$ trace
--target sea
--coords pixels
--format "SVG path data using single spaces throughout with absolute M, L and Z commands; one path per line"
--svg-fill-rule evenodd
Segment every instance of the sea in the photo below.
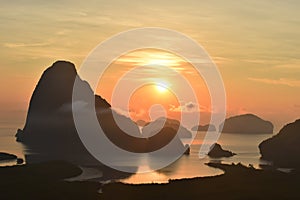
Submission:
M 124 179 L 117 180 L 121 182 L 134 184 L 149 183 L 166 183 L 170 180 L 188 178 L 214 176 L 224 173 L 221 170 L 207 166 L 206 163 L 211 162 L 220 162 L 229 164 L 234 163 L 241 163 L 247 166 L 251 165 L 259 169 L 261 164 L 269 164 L 262 160 L 261 161 L 258 147 L 259 143 L 273 135 L 269 134 L 232 134 L 222 133 L 218 139 L 217 143 L 221 144 L 222 148 L 236 153 L 235 156 L 228 158 L 213 159 L 209 157 L 199 158 L 199 151 L 206 132 L 197 132 L 191 146 L 190 155 L 184 155 L 172 164 L 162 169 L 146 173 L 138 173 Z M 2 123 L 0 127 L 0 152 L 4 152 L 14 154 L 20 158 L 24 158 L 25 147 L 20 143 L 16 142 L 15 134 L 18 128 L 22 128 L 22 123 L 8 123 L 4 124 Z M 0 166 L 15 165 L 15 161 L 10 162 L 4 162 L 0 163 Z M 94 170 L 89 169 L 84 173 L 90 177 Z M 124 163 L 126 164 L 130 165 L 130 163 Z

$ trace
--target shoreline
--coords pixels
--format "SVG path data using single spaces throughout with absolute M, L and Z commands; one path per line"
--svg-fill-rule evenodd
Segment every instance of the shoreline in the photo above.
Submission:
M 199 198 L 217 199 L 221 198 L 226 199 L 242 199 L 246 197 L 252 199 L 264 199 L 268 198 L 279 199 L 286 199 L 300 197 L 299 191 L 300 187 L 300 175 L 296 169 L 290 173 L 285 173 L 275 170 L 262 170 L 251 167 L 247 167 L 241 164 L 235 164 L 207 163 L 208 166 L 223 170 L 225 174 L 207 177 L 201 177 L 171 180 L 167 183 L 137 184 L 132 184 L 117 182 L 112 182 L 104 184 L 92 181 L 66 181 L 66 179 L 82 175 L 82 170 L 78 167 L 69 163 L 61 161 L 54 161 L 45 163 L 20 165 L 9 167 L 0 167 L 1 184 L 0 191 L 3 199 L 16 199 L 20 198 L 27 199 L 38 199 L 42 198 L 53 199 L 113 199 L 149 199 L 158 199 L 164 196 L 164 199 Z
M 158 199 L 162 197 L 165 199 L 183 199 L 195 198 L 218 199 L 295 199 L 300 196 L 299 192 L 300 186 L 300 177 L 299 173 L 295 171 L 289 174 L 277 171 L 278 170 L 261 170 L 239 164 L 234 164 L 230 165 L 226 164 L 209 163 L 210 166 L 219 168 L 225 172 L 224 174 L 210 177 L 200 177 L 188 179 L 171 180 L 166 184 L 141 184 L 137 185 L 133 184 L 115 183 L 108 184 L 103 186 L 101 195 L 103 199 L 116 199 L 120 198 L 125 199 L 141 199 Z

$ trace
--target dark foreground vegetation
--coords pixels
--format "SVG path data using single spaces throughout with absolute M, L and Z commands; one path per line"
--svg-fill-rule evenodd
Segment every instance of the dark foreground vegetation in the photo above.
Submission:
M 23 165 L 8 167 L 0 167 L 0 200 L 13 200 L 17 199 L 30 200 L 36 200 L 41 199 L 45 200 L 78 199 L 99 199 L 99 195 L 97 192 L 100 186 L 97 182 L 68 182 L 63 180 L 65 179 L 79 175 L 82 171 L 77 167 L 71 164 L 60 161 L 55 162 L 50 162 L 38 164 Z
M 104 185 L 102 198 L 105 199 L 172 199 L 300 199 L 300 178 L 299 173 L 295 172 L 288 174 L 272 170 L 266 171 L 258 170 L 240 165 L 227 165 L 210 163 L 209 166 L 220 168 L 225 171 L 225 174 L 214 177 L 196 178 L 170 181 L 170 184 L 157 184 L 131 185 L 119 183 Z
M 75 166 L 64 162 L 50 162 L 46 163 L 26 165 L 0 168 L 1 185 L 0 189 L 1 199 L 88 199 L 110 199 L 114 200 L 137 199 L 149 200 L 158 199 L 231 199 L 300 199 L 300 176 L 297 169 L 289 174 L 273 170 L 257 170 L 251 167 L 246 167 L 240 164 L 234 165 L 229 165 L 214 163 L 209 163 L 208 166 L 220 168 L 225 171 L 225 174 L 213 177 L 198 178 L 177 180 L 172 180 L 167 184 L 149 184 L 135 185 L 119 183 L 112 183 L 104 185 L 96 182 L 72 182 L 64 181 L 64 179 L 76 176 L 80 174 L 81 170 Z M 98 193 L 101 189 L 102 193 Z

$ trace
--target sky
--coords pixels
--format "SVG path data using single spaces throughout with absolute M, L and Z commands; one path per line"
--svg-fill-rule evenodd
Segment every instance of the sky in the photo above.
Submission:
M 247 113 L 253 113 L 274 123 L 277 129 L 286 123 L 291 122 L 300 117 L 300 19 L 300 2 L 296 0 L 225 0 L 191 0 L 181 1 L 177 0 L 167 1 L 158 0 L 146 1 L 140 0 L 124 1 L 120 0 L 98 1 L 55 0 L 51 1 L 27 0 L 18 0 L 12 1 L 0 0 L 0 90 L 1 94 L 0 105 L 0 124 L 12 120 L 24 122 L 29 101 L 36 84 L 45 69 L 57 60 L 68 60 L 73 62 L 79 70 L 83 61 L 98 44 L 113 35 L 133 28 L 150 27 L 159 27 L 172 29 L 188 35 L 202 45 L 217 64 L 223 79 L 227 96 L 227 116 Z M 99 94 L 109 99 L 109 93 Z
M 108 100 L 117 111 L 125 115 L 129 116 L 135 121 L 139 120 L 150 121 L 154 120 L 160 117 L 165 117 L 179 120 L 183 117 L 182 113 L 189 115 L 187 119 L 188 123 L 183 124 L 188 127 L 193 127 L 195 122 L 190 119 L 196 115 L 199 111 L 204 120 L 200 120 L 200 124 L 209 123 L 211 109 L 211 105 L 209 92 L 204 80 L 197 71 L 192 64 L 180 56 L 170 52 L 156 49 L 140 49 L 128 53 L 115 60 L 106 70 L 97 85 L 96 93 L 100 94 Z M 129 96 L 129 101 L 126 100 L 126 96 Z

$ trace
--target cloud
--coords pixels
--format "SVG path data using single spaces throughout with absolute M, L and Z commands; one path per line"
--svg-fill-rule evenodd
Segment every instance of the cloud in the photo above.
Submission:
M 287 64 L 283 64 L 274 66 L 274 68 L 281 69 L 294 69 L 292 70 L 296 69 L 300 69 L 300 65 L 297 63 L 289 63 Z
M 69 34 L 70 32 L 70 31 L 66 29 L 63 29 L 58 31 L 54 34 L 61 36 L 64 36 Z
M 87 109 L 88 103 L 83 101 L 77 101 L 72 104 L 72 103 L 63 104 L 59 109 L 59 111 L 65 112 L 69 112 L 73 111 L 74 112 L 78 112 L 85 111 Z
M 232 62 L 232 59 L 224 57 L 219 57 L 221 56 L 217 57 L 212 57 L 213 61 L 217 64 L 222 64 Z
M 276 85 L 282 85 L 292 87 L 300 87 L 300 80 L 295 80 L 283 78 L 277 79 L 258 78 L 254 78 L 251 77 L 247 79 L 249 80 L 262 83 Z
M 26 47 L 40 47 L 47 46 L 51 43 L 27 43 L 29 44 L 23 43 L 4 43 L 4 46 L 9 48 L 13 48 Z
M 269 60 L 263 59 L 243 59 L 242 61 L 250 63 L 261 64 L 265 64 L 267 62 L 271 62 Z
M 169 111 L 174 112 L 202 112 L 207 111 L 207 108 L 204 106 L 199 106 L 198 104 L 191 102 L 186 102 L 188 103 L 183 103 L 179 106 L 170 105 L 170 107 Z
M 186 104 L 186 108 L 189 109 L 194 109 L 196 106 L 194 103 L 190 102 Z
M 115 107 L 112 109 L 119 114 L 122 115 L 123 115 L 127 117 L 128 117 L 131 115 L 128 113 L 132 112 L 121 108 Z
M 132 115 L 136 117 L 143 117 L 146 113 L 147 112 L 143 109 L 137 109 L 139 110 L 133 109 L 126 109 L 118 107 L 113 107 L 113 110 L 117 112 L 119 114 L 123 115 L 127 117 L 131 117 L 129 116 Z
M 85 12 L 81 11 L 80 11 L 76 13 L 78 14 L 77 15 L 81 16 L 79 17 L 85 17 L 89 15 Z
M 300 104 L 296 104 L 293 106 L 297 109 L 300 109 Z
M 251 112 L 247 110 L 247 109 L 243 107 L 239 107 L 237 113 L 239 115 L 250 113 L 251 113 Z

